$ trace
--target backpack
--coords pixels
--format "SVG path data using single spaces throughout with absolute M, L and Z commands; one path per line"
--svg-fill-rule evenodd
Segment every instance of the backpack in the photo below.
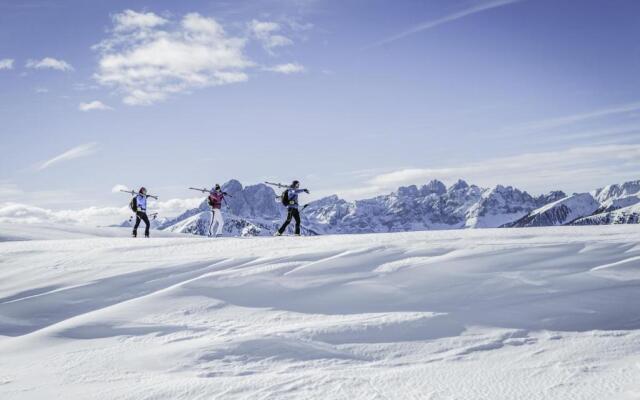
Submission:
M 281 201 L 284 206 L 289 206 L 289 202 L 288 189 L 286 189 L 282 194 L 280 197 L 281 197 Z
M 137 196 L 134 196 L 131 200 L 129 204 L 130 209 L 135 213 L 136 211 L 137 213 Z

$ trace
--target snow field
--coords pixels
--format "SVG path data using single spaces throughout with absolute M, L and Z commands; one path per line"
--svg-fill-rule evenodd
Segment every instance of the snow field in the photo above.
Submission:
M 0 225 L 0 237 L 22 240 L 0 242 L 0 399 L 78 398 L 123 399 L 299 398 L 428 399 L 569 399 L 638 398 L 640 383 L 640 232 L 637 226 L 610 226 L 472 230 L 310 237 L 208 239 L 196 237 L 127 238 L 128 229 L 77 231 L 50 226 L 44 236 L 38 226 L 20 227 Z

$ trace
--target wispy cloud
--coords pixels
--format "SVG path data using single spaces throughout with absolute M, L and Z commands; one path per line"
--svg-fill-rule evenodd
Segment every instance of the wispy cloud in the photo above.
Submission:
M 506 157 L 494 158 L 472 163 L 439 168 L 408 168 L 376 175 L 368 180 L 362 185 L 339 192 L 341 196 L 352 199 L 367 197 L 390 192 L 403 185 L 423 184 L 432 179 L 439 179 L 450 183 L 462 178 L 483 186 L 491 186 L 499 184 L 516 186 L 528 190 L 542 192 L 555 188 L 566 190 L 584 191 L 593 189 L 597 186 L 627 179 L 637 179 L 640 168 L 640 144 L 607 145 L 576 147 L 563 150 L 537 153 L 528 153 Z
M 6 58 L 4 59 L 0 59 L 0 70 L 8 70 L 13 69 L 14 62 L 15 60 L 14 59 Z
M 86 103 L 80 103 L 78 107 L 80 111 L 86 112 L 91 111 L 100 111 L 113 110 L 113 108 L 101 102 L 101 101 L 96 100 Z
M 73 67 L 65 61 L 49 57 L 46 57 L 40 60 L 28 60 L 26 64 L 26 68 L 39 69 L 51 69 L 60 71 L 65 72 L 69 71 L 73 71 Z
M 296 63 L 287 63 L 285 64 L 281 64 L 270 67 L 266 67 L 265 70 L 269 71 L 288 75 L 289 74 L 299 73 L 305 71 L 305 67 L 303 65 Z
M 521 1 L 523 0 L 493 0 L 476 5 L 445 16 L 441 18 L 424 22 L 407 30 L 366 46 L 364 49 L 376 47 L 393 42 L 416 33 L 431 29 L 444 24 L 450 22 L 475 14 L 492 9 L 504 6 Z
M 42 163 L 38 166 L 37 170 L 43 170 L 48 168 L 59 163 L 79 158 L 88 156 L 95 153 L 97 149 L 97 143 L 93 142 L 92 143 L 88 143 L 77 146 L 65 152 Z
M 261 42 L 265 50 L 271 54 L 273 54 L 274 49 L 278 47 L 288 46 L 293 44 L 292 40 L 278 32 L 281 30 L 281 25 L 275 22 L 252 20 L 249 24 L 249 28 L 251 35 Z
M 528 132 L 533 131 L 539 131 L 553 129 L 596 119 L 609 117 L 616 115 L 634 112 L 640 110 L 640 102 L 635 102 L 626 104 L 593 110 L 587 112 L 568 115 L 526 123 L 509 128 L 510 129 Z

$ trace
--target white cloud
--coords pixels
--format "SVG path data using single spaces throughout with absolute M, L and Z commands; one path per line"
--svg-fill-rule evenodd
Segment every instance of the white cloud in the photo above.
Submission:
M 446 23 L 450 22 L 478 13 L 495 8 L 518 2 L 523 0 L 494 0 L 479 4 L 443 17 L 438 19 L 427 21 L 398 34 L 392 36 L 369 45 L 364 48 L 366 49 L 376 47 L 396 41 L 410 35 L 433 28 Z
M 11 223 L 51 223 L 74 224 L 112 225 L 121 223 L 133 214 L 127 205 L 116 207 L 91 207 L 85 208 L 56 210 L 15 202 L 0 203 L 0 222 Z M 158 212 L 159 217 L 173 217 L 189 209 L 197 207 L 202 202 L 202 198 L 193 198 L 189 199 L 172 199 L 165 201 L 149 201 L 149 212 Z M 127 198 L 123 203 L 129 202 Z
M 263 46 L 269 53 L 273 53 L 274 48 L 292 45 L 293 41 L 284 35 L 277 33 L 281 30 L 281 26 L 277 23 L 273 22 L 252 20 L 249 24 L 249 28 L 251 35 L 261 42 Z
M 94 47 L 100 53 L 99 70 L 94 76 L 100 84 L 113 87 L 124 94 L 124 103 L 131 105 L 149 105 L 163 100 L 171 95 L 197 88 L 243 82 L 249 79 L 245 71 L 254 65 L 244 53 L 246 39 L 228 35 L 220 24 L 214 18 L 207 18 L 195 13 L 185 15 L 173 29 L 164 29 L 168 25 L 173 26 L 163 19 L 152 13 L 141 14 L 127 9 L 123 14 L 114 15 L 114 28 L 110 37 Z
M 42 163 L 38 168 L 38 170 L 43 170 L 52 166 L 59 163 L 82 157 L 85 157 L 95 153 L 98 144 L 94 142 L 80 145 L 73 148 L 65 152 Z
M 121 191 L 122 190 L 126 191 L 130 191 L 132 189 L 130 189 L 125 185 L 120 184 L 116 184 L 111 190 L 112 193 L 117 193 Z
M 119 14 L 116 14 L 113 18 L 114 30 L 119 31 L 128 31 L 140 29 L 150 29 L 167 24 L 167 20 L 151 12 L 147 13 L 139 13 L 132 10 L 126 10 Z
M 152 199 L 150 200 L 149 205 L 150 209 L 158 212 L 160 216 L 175 216 L 189 209 L 197 207 L 202 203 L 203 199 L 202 197 L 198 198 L 174 199 L 163 201 L 156 201 Z
M 45 94 L 49 92 L 49 89 L 41 87 L 39 87 L 35 89 L 35 92 L 38 94 Z
M 86 103 L 80 103 L 79 106 L 79 110 L 85 112 L 97 110 L 102 110 L 100 111 L 109 110 L 113 110 L 113 108 L 104 104 L 100 101 L 96 100 Z
M 266 70 L 279 73 L 286 74 L 290 74 L 303 72 L 305 69 L 303 65 L 296 63 L 288 63 L 284 64 L 281 64 L 270 67 L 265 68 Z
M 9 202 L 7 203 L 0 203 L 0 222 L 9 223 L 45 223 L 82 224 L 107 220 L 115 223 L 120 222 L 128 217 L 131 213 L 127 206 L 119 207 L 92 207 L 75 210 L 63 210 L 55 211 L 50 209 L 19 203 Z
M 568 191 L 586 191 L 618 181 L 637 179 L 640 168 L 640 144 L 632 145 L 608 145 L 581 147 L 555 151 L 536 153 L 528 153 L 514 156 L 489 159 L 480 162 L 437 168 L 409 168 L 377 175 L 370 179 L 363 186 L 338 191 L 341 196 L 351 199 L 363 198 L 390 192 L 403 185 L 423 184 L 432 179 L 438 179 L 447 182 L 453 182 L 461 178 L 482 186 L 488 187 L 500 184 L 512 185 L 527 190 L 537 192 L 546 192 L 553 189 L 560 189 Z
M 41 60 L 28 60 L 26 64 L 26 68 L 41 69 L 52 69 L 65 72 L 74 70 L 70 64 L 63 60 L 59 60 L 54 58 L 46 57 Z
M 14 61 L 16 60 L 7 58 L 5 59 L 0 59 L 0 70 L 8 70 L 13 69 Z

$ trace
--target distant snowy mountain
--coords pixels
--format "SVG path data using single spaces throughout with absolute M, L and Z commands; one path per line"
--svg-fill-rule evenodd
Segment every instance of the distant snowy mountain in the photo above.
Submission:
M 504 226 L 513 227 L 547 226 L 572 224 L 576 225 L 619 224 L 638 223 L 640 212 L 640 181 L 631 181 L 619 185 L 617 184 L 607 186 L 589 193 L 576 194 L 556 201 L 538 209 L 534 210 L 522 218 Z
M 575 225 L 592 225 L 615 224 L 636 224 L 640 223 L 640 204 L 635 204 L 635 205 L 613 210 L 599 213 L 578 219 L 571 224 Z
M 527 227 L 564 225 L 573 222 L 579 218 L 591 215 L 599 208 L 599 204 L 590 193 L 583 193 L 563 198 L 533 211 L 508 226 L 513 227 Z
M 535 197 L 516 188 L 500 185 L 490 188 L 482 188 L 460 180 L 447 188 L 442 182 L 434 180 L 425 185 L 401 187 L 396 191 L 389 194 L 361 200 L 347 201 L 334 195 L 309 203 L 302 213 L 303 235 L 395 232 L 471 228 L 518 227 L 541 226 L 628 223 L 637 223 L 640 204 L 640 181 L 629 182 L 619 185 L 611 185 L 591 192 L 568 196 L 560 190 Z M 235 179 L 223 184 L 223 190 L 230 194 L 222 210 L 225 218 L 224 236 L 264 236 L 273 235 L 286 216 L 286 209 L 281 205 L 273 188 L 264 184 L 244 186 Z M 204 195 L 199 207 L 187 211 L 176 217 L 154 223 L 155 228 L 170 232 L 208 235 L 212 216 Z
M 391 194 L 353 202 L 347 202 L 334 196 L 311 203 L 304 213 L 304 222 L 312 227 L 316 231 L 323 233 L 359 233 L 428 230 L 496 227 L 515 220 L 542 205 L 565 195 L 560 191 L 536 198 L 515 188 L 500 186 L 484 189 L 460 180 L 447 189 L 441 181 L 433 181 L 419 188 L 414 185 L 400 188 Z

